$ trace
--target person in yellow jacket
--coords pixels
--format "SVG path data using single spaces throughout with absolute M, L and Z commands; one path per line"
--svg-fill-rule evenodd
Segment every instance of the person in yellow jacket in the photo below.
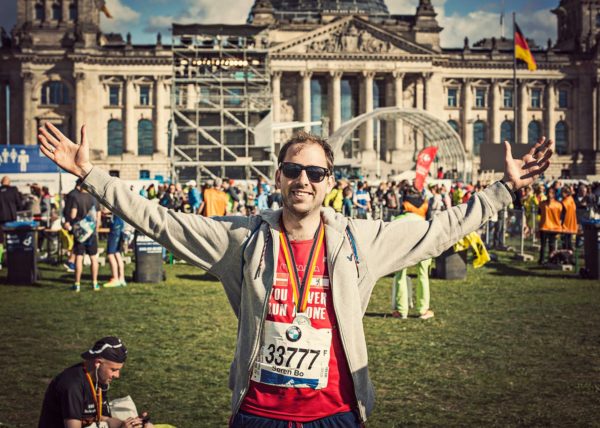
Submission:
M 548 188 L 548 199 L 540 203 L 540 233 L 541 243 L 538 263 L 540 264 L 544 263 L 544 254 L 546 245 L 548 245 L 550 254 L 555 250 L 557 233 L 558 234 L 563 231 L 564 207 L 556 198 L 556 192 L 554 188 Z
M 565 186 L 562 190 L 562 194 L 563 198 L 562 203 L 564 207 L 564 218 L 563 225 L 562 244 L 563 249 L 573 249 L 572 238 L 573 234 L 577 234 L 578 228 L 576 210 L 576 206 L 570 186 Z
M 325 198 L 323 205 L 326 206 L 331 206 L 336 212 L 340 213 L 342 212 L 344 196 L 343 195 L 343 191 L 347 184 L 341 180 L 337 180 L 335 187 L 331 191 Z

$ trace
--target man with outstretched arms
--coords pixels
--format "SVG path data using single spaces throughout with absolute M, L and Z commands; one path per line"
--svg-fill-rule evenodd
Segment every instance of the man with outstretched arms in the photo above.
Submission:
M 230 387 L 233 391 L 231 427 L 288 427 L 290 423 L 310 427 L 358 427 L 366 420 L 374 405 L 374 393 L 368 373 L 366 344 L 362 321 L 374 285 L 380 277 L 439 254 L 511 202 L 511 192 L 527 184 L 548 167 L 553 147 L 551 142 L 541 141 L 521 160 L 512 159 L 510 147 L 506 142 L 506 168 L 504 180 L 473 196 L 469 202 L 442 213 L 428 222 L 390 222 L 348 219 L 321 204 L 333 185 L 333 153 L 330 145 L 316 136 L 300 133 L 282 146 L 275 181 L 282 194 L 283 208 L 275 211 L 267 210 L 256 216 L 201 217 L 175 212 L 155 205 L 129 191 L 126 184 L 90 163 L 84 127 L 81 133 L 81 144 L 74 144 L 49 122 L 40 131 L 39 139 L 42 152 L 64 169 L 84 179 L 84 186 L 113 212 L 185 260 L 210 272 L 220 279 L 239 324 L 236 351 L 230 371 Z

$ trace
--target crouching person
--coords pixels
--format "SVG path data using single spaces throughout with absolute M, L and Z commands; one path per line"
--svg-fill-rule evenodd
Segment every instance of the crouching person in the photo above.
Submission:
M 119 338 L 110 336 L 98 340 L 91 349 L 81 354 L 83 361 L 66 369 L 52 380 L 46 391 L 40 418 L 38 428 L 74 428 L 93 427 L 124 428 L 153 427 L 147 420 L 147 414 L 122 420 L 112 417 L 107 392 L 112 381 L 120 377 L 120 373 L 127 356 L 126 348 Z

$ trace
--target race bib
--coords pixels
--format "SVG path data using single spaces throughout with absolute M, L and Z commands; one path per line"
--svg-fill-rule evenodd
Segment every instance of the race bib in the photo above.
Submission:
M 262 345 L 251 376 L 253 381 L 280 387 L 321 389 L 327 387 L 332 334 L 331 329 L 316 329 L 307 324 L 301 325 L 297 323 L 292 324 L 269 321 L 267 320 L 264 327 Z

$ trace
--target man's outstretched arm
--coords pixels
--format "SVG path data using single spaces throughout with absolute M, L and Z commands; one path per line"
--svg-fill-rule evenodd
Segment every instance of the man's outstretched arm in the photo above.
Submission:
M 235 257 L 240 255 L 240 248 L 248 227 L 249 218 L 235 216 L 224 218 L 219 221 L 195 215 L 189 215 L 161 207 L 131 191 L 125 183 L 116 177 L 110 177 L 106 172 L 94 167 L 89 160 L 89 148 L 84 125 L 81 130 L 81 144 L 75 144 L 50 123 L 46 123 L 39 131 L 40 150 L 50 159 L 63 169 L 85 180 L 84 184 L 90 193 L 116 214 L 140 231 L 174 252 L 177 256 L 212 272 L 220 277 L 221 272 L 212 270 L 213 266 L 227 255 Z
M 476 193 L 468 203 L 456 206 L 437 215 L 428 222 L 419 222 L 403 223 L 394 221 L 389 223 L 368 221 L 364 222 L 357 221 L 356 234 L 360 241 L 367 243 L 366 259 L 369 270 L 378 278 L 425 259 L 437 256 L 467 234 L 477 229 L 486 221 L 511 202 L 507 188 L 513 192 L 534 182 L 549 166 L 554 147 L 552 142 L 542 138 L 522 159 L 513 159 L 510 144 L 505 141 L 505 168 L 503 180 L 504 184 L 496 183 L 481 192 Z

